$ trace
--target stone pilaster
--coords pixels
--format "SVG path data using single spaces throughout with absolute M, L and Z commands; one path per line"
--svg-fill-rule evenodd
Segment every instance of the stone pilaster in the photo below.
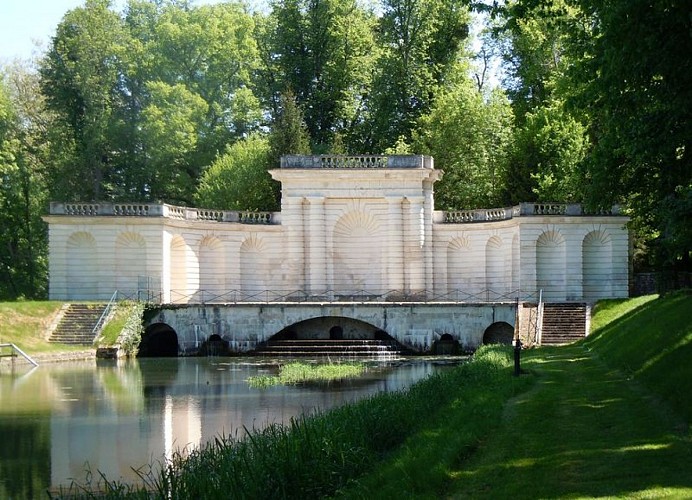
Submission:
M 326 242 L 324 197 L 306 197 L 307 204 L 306 237 L 306 254 L 305 258 L 306 266 L 306 282 L 308 295 L 318 295 L 323 294 L 327 291 L 326 260 Z
M 404 288 L 404 265 L 405 267 L 403 247 L 404 225 L 402 206 L 402 197 L 386 197 L 388 209 L 387 216 L 388 216 L 387 235 L 386 241 L 387 243 L 387 280 L 385 285 L 389 291 L 398 294 L 402 292 Z
M 425 236 L 424 213 L 424 200 L 422 196 L 408 197 L 403 205 L 404 211 L 405 230 L 404 235 L 404 267 L 405 271 L 404 280 L 404 287 L 406 292 L 412 294 L 417 294 L 425 290 L 425 278 L 424 255 Z

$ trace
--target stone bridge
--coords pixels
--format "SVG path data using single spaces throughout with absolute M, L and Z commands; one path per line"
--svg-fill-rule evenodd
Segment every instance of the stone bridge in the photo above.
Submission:
M 476 304 L 435 302 L 399 303 L 379 302 L 286 303 L 244 303 L 209 305 L 161 305 L 147 314 L 144 342 L 177 342 L 180 353 L 191 355 L 196 353 L 204 341 L 216 334 L 228 342 L 232 351 L 238 353 L 251 351 L 259 344 L 281 333 L 290 333 L 299 339 L 329 339 L 336 328 L 343 339 L 373 339 L 386 334 L 412 350 L 422 353 L 429 352 L 434 342 L 444 338 L 456 340 L 463 350 L 473 350 L 483 343 L 484 336 L 500 334 L 511 339 L 517 313 L 516 302 Z

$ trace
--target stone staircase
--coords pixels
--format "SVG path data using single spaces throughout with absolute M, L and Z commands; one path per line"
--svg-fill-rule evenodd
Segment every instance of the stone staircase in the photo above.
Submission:
M 336 358 L 395 358 L 409 353 L 395 341 L 381 340 L 333 340 L 321 339 L 302 340 L 292 339 L 290 340 L 270 340 L 253 351 L 252 355 L 266 357 L 308 357 L 321 358 L 325 357 Z
M 586 317 L 587 311 L 586 304 L 582 303 L 545 303 L 543 311 L 541 335 L 541 345 L 559 345 L 568 344 L 584 338 L 586 334 Z
M 106 306 L 105 304 L 68 304 L 66 308 L 62 311 L 62 315 L 57 325 L 53 330 L 48 341 L 50 342 L 77 345 L 91 345 L 94 340 L 93 328 L 97 323 L 103 313 Z

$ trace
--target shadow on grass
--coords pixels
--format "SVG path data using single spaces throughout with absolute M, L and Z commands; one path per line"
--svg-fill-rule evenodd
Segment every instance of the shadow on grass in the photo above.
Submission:
M 582 342 L 583 346 L 593 351 L 609 365 L 620 369 L 649 388 L 653 392 L 668 402 L 689 422 L 692 418 L 692 367 L 689 362 L 692 358 L 692 324 L 689 313 L 692 309 L 692 295 L 686 290 L 649 301 L 610 323 L 605 327 L 598 330 Z
M 482 451 L 451 473 L 450 493 L 455 497 L 522 498 L 551 498 L 569 496 L 629 496 L 692 497 L 692 476 L 689 472 L 689 465 L 692 461 L 692 441 L 688 431 L 681 433 L 674 425 L 676 418 L 653 406 L 641 396 L 623 372 L 610 369 L 596 359 L 584 356 L 582 348 L 573 346 L 568 348 L 540 349 L 527 355 L 525 364 L 538 378 L 532 390 L 517 397 L 506 406 L 504 426 L 483 446 Z

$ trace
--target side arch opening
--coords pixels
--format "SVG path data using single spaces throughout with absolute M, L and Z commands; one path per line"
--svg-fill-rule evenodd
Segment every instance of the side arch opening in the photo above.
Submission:
M 178 336 L 175 330 L 167 324 L 163 323 L 155 323 L 146 328 L 141 340 L 137 357 L 177 357 L 179 349 Z
M 483 344 L 498 344 L 511 345 L 514 337 L 514 327 L 508 323 L 504 322 L 496 322 L 487 327 L 483 336 Z

